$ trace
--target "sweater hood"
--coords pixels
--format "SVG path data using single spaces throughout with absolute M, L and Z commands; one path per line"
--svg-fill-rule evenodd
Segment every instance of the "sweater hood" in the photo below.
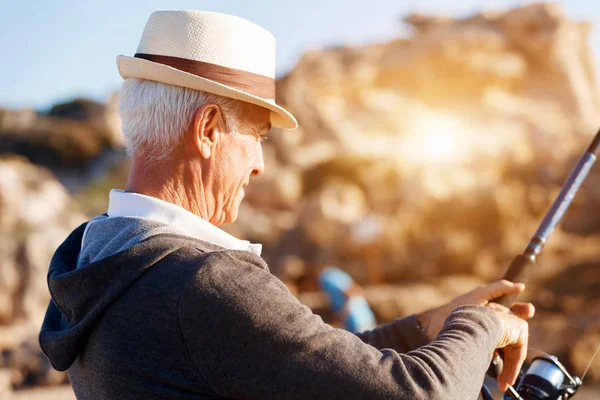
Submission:
M 51 300 L 47 310 L 39 337 L 40 346 L 54 368 L 63 371 L 69 368 L 86 345 L 88 335 L 107 307 L 125 291 L 150 268 L 165 257 L 189 244 L 190 239 L 179 235 L 165 233 L 145 238 L 125 249 L 99 259 L 86 258 L 91 262 L 82 264 L 80 257 L 82 240 L 87 222 L 74 230 L 58 248 L 52 258 L 48 274 L 48 285 L 51 296 Z M 173 246 L 173 241 L 153 240 L 159 236 L 168 236 L 172 238 L 182 238 L 177 246 Z

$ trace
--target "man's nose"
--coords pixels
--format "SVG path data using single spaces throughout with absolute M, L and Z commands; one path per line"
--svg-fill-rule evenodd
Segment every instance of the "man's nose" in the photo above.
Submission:
M 259 142 L 259 148 L 258 153 L 256 159 L 256 163 L 253 170 L 251 175 L 254 176 L 259 176 L 263 174 L 265 169 L 263 153 L 262 148 L 262 146 Z

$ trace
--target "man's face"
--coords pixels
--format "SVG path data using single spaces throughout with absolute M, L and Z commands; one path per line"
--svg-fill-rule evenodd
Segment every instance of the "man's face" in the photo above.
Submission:
M 249 182 L 250 176 L 260 176 L 264 171 L 264 162 L 261 143 L 270 129 L 270 112 L 263 108 L 248 103 L 244 103 L 238 119 L 238 126 L 233 128 L 229 134 L 220 135 L 219 145 L 215 155 L 215 170 L 216 176 L 213 182 L 213 196 L 216 202 L 215 209 L 221 211 L 212 222 L 217 225 L 234 222 L 238 216 L 238 210 L 245 193 L 244 188 Z

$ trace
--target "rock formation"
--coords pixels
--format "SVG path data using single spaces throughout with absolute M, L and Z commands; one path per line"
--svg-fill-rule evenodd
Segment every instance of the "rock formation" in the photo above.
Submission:
M 62 183 L 73 189 L 86 185 L 94 174 L 96 164 L 101 163 L 112 154 L 113 150 L 123 147 L 123 140 L 116 110 L 116 97 L 112 96 L 106 105 L 89 100 L 77 99 L 71 102 L 56 105 L 46 114 L 37 113 L 32 110 L 14 110 L 0 109 L 0 154 L 21 154 L 34 164 L 49 167 Z
M 0 369 L 9 368 L 10 383 L 16 387 L 26 384 L 37 384 L 64 381 L 65 375 L 52 371 L 47 361 L 41 354 L 37 341 L 37 336 L 49 299 L 46 278 L 50 259 L 55 249 L 73 229 L 85 220 L 67 191 L 46 169 L 34 166 L 21 157 L 9 156 L 0 159 L 0 243 Z

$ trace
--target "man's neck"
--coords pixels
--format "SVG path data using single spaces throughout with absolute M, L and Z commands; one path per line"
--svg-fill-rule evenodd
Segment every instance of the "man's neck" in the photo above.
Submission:
M 150 162 L 133 156 L 129 176 L 126 187 L 127 192 L 137 193 L 153 197 L 179 206 L 207 221 L 212 222 L 210 208 L 205 199 L 206 194 L 201 181 L 192 179 L 196 175 L 188 170 L 185 163 L 175 163 L 170 159 L 166 161 Z

